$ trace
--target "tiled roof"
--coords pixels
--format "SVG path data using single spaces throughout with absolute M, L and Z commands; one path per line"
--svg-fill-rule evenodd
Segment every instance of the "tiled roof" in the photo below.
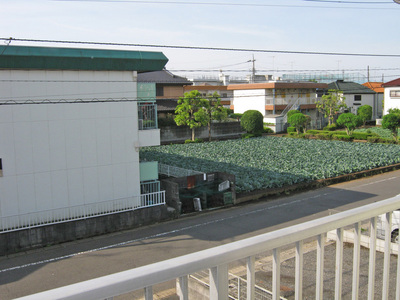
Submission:
M 384 88 L 382 86 L 383 82 L 367 82 L 361 85 L 365 86 L 374 91 L 377 93 L 384 93 Z
M 142 73 L 138 74 L 138 82 L 147 82 L 159 84 L 174 85 L 190 85 L 193 83 L 192 82 L 183 77 L 177 76 L 166 70 L 160 70 L 162 71 L 158 71 Z
M 400 78 L 393 80 L 383 84 L 383 87 L 393 87 L 400 86 Z
M 329 89 L 339 90 L 341 91 L 345 94 L 371 94 L 375 93 L 374 91 L 367 87 L 363 85 L 353 82 L 347 82 L 342 80 L 338 80 L 327 85 Z

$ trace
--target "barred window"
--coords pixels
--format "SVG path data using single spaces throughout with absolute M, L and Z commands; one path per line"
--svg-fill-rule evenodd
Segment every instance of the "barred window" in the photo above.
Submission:
M 391 90 L 390 93 L 390 97 L 393 98 L 400 98 L 400 90 Z

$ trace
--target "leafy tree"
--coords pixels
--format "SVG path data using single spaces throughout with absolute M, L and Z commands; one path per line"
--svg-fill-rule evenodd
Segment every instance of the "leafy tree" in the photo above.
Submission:
M 392 108 L 388 110 L 388 113 L 391 114 L 391 113 L 400 114 L 400 109 L 398 108 Z
M 261 134 L 263 131 L 263 116 L 259 111 L 255 110 L 247 110 L 243 115 L 241 119 L 241 125 L 243 129 L 252 134 Z
M 397 141 L 398 137 L 398 129 L 400 126 L 400 114 L 394 113 L 389 113 L 383 117 L 382 124 L 382 128 L 391 130 L 393 136 L 396 141 Z
M 209 135 L 209 141 L 211 141 L 211 131 L 212 121 L 214 120 L 221 121 L 227 118 L 228 112 L 227 114 L 227 109 L 221 104 L 221 100 L 219 95 L 216 91 L 214 94 L 207 97 L 207 99 L 202 99 L 201 102 L 201 108 L 199 111 L 198 118 L 202 120 L 207 123 L 208 127 Z
M 359 116 L 362 121 L 365 127 L 366 121 L 371 120 L 372 116 L 372 107 L 369 105 L 363 105 L 359 107 L 357 111 L 357 116 Z
M 309 120 L 309 118 L 303 114 L 299 112 L 298 113 L 290 114 L 292 115 L 288 117 L 288 121 L 290 125 L 296 128 L 297 134 L 299 134 L 302 128 L 306 127 L 307 124 Z
M 319 112 L 323 113 L 325 118 L 328 118 L 329 122 L 329 125 L 332 125 L 334 120 L 334 116 L 343 110 L 343 109 L 347 107 L 347 106 L 344 101 L 345 99 L 343 96 L 343 92 L 338 90 L 334 90 L 330 89 L 332 90 L 328 90 L 328 94 L 322 96 L 320 100 L 316 102 L 316 108 L 317 108 Z
M 360 118 L 352 113 L 344 113 L 340 115 L 339 116 L 336 122 L 338 125 L 343 126 L 346 128 L 346 132 L 348 136 L 350 136 L 355 128 L 359 126 L 361 123 L 361 122 Z
M 175 123 L 179 126 L 185 125 L 189 127 L 192 131 L 192 141 L 196 140 L 195 139 L 195 128 L 198 128 L 207 124 L 207 120 L 204 116 L 204 113 L 201 109 L 204 104 L 204 100 L 201 96 L 200 91 L 194 90 L 184 94 L 184 97 L 182 97 L 178 100 L 178 104 L 175 110 Z
M 298 110 L 290 110 L 286 113 L 288 114 L 286 115 L 288 119 L 289 119 L 291 115 L 298 113 L 302 113 Z

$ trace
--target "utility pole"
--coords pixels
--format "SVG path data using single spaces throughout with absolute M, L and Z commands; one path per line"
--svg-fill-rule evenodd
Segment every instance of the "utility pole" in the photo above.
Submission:
M 255 64 L 254 54 L 252 55 L 253 59 L 251 60 L 252 64 L 252 72 L 251 79 L 251 83 L 255 83 L 255 77 L 256 73 Z
M 367 67 L 367 82 L 370 82 L 370 73 L 369 64 Z

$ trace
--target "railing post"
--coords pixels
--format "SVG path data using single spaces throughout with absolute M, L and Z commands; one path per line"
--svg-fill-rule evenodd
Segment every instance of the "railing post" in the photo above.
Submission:
M 253 256 L 251 256 L 247 258 L 247 299 L 255 299 L 255 257 Z
M 177 295 L 178 295 L 180 300 L 188 300 L 189 298 L 189 294 L 188 283 L 189 277 L 187 274 L 186 276 L 180 277 L 178 278 L 177 283 Z
M 146 287 L 144 290 L 145 298 L 145 300 L 153 300 L 153 291 L 152 286 L 148 286 L 150 287 Z
M 318 236 L 317 243 L 317 258 L 316 279 L 316 299 L 318 300 L 322 300 L 323 298 L 323 284 L 324 264 L 324 256 L 325 238 L 325 234 L 321 234 Z
M 353 262 L 353 268 L 352 289 L 352 299 L 354 300 L 358 300 L 359 290 L 359 276 L 360 260 L 360 256 L 361 252 L 360 252 L 361 230 L 361 223 L 359 222 L 355 224 L 354 233 L 355 233 L 354 238 Z
M 375 275 L 376 253 L 376 247 L 377 217 L 374 217 L 370 219 L 370 244 L 369 259 L 368 292 L 368 300 L 374 300 L 374 296 L 375 290 L 374 288 L 375 284 Z
M 335 267 L 336 265 L 335 280 L 335 300 L 339 300 L 341 299 L 342 289 L 342 285 L 343 263 L 343 229 L 339 227 L 336 231 L 337 235 L 336 244 L 336 262 Z
M 386 220 L 385 228 L 385 241 L 384 258 L 383 273 L 382 294 L 382 300 L 388 300 L 389 298 L 389 284 L 390 268 L 390 264 L 391 242 L 391 232 L 392 214 L 393 213 L 389 212 L 385 214 L 385 222 Z
M 280 254 L 281 250 L 280 248 L 277 248 L 273 249 L 273 260 L 272 289 L 272 299 L 275 300 L 280 300 Z
M 295 299 L 298 300 L 302 300 L 303 277 L 303 241 L 299 241 L 297 242 L 296 243 L 296 258 L 295 279 Z
M 210 276 L 210 299 L 217 300 L 224 300 L 228 299 L 228 265 L 226 264 L 224 265 L 220 265 L 216 267 L 211 268 L 209 272 Z

